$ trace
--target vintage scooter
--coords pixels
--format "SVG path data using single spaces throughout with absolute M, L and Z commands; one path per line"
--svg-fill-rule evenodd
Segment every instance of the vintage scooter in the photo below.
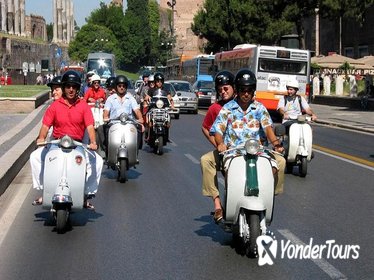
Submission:
M 223 164 L 225 172 L 225 189 L 223 197 L 224 216 L 220 224 L 225 231 L 232 232 L 234 244 L 237 251 L 241 254 L 245 254 L 250 257 L 257 257 L 257 249 L 256 240 L 258 236 L 267 234 L 267 226 L 271 223 L 273 216 L 274 190 L 274 179 L 270 157 L 266 149 L 255 139 L 249 139 L 244 145 L 232 148 L 223 152 Z
M 148 137 L 147 142 L 149 146 L 153 149 L 154 153 L 161 155 L 163 154 L 163 147 L 166 146 L 168 139 L 168 133 L 170 126 L 170 116 L 169 112 L 170 104 L 167 96 L 157 95 L 153 96 L 149 105 L 149 110 L 147 114 L 147 119 L 151 126 L 148 129 Z
M 138 144 L 139 134 L 137 126 L 140 126 L 139 122 L 129 115 L 123 112 L 118 118 L 110 120 L 109 124 L 108 139 L 108 156 L 107 161 L 108 165 L 114 170 L 118 170 L 118 180 L 122 183 L 127 180 L 127 172 L 130 167 L 135 167 L 135 165 L 139 163 L 137 155 L 138 155 Z
M 292 172 L 293 168 L 295 165 L 299 167 L 299 175 L 304 178 L 307 174 L 307 164 L 311 161 L 312 157 L 312 129 L 309 123 L 311 118 L 305 115 L 300 115 L 290 127 L 288 136 L 283 136 L 283 145 L 285 149 L 285 153 L 286 163 L 287 172 Z
M 56 222 L 56 229 L 58 233 L 63 233 L 66 229 L 69 216 L 72 211 L 81 211 L 84 207 L 85 197 L 86 165 L 86 157 L 85 153 L 92 153 L 87 149 L 89 145 L 73 140 L 70 136 L 66 135 L 59 139 L 47 141 L 38 145 L 54 144 L 58 147 L 51 146 L 45 157 L 44 166 L 44 177 L 43 200 L 42 207 L 51 211 Z

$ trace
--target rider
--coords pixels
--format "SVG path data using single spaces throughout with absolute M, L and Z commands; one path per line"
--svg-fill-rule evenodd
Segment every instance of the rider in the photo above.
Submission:
M 223 106 L 209 132 L 214 133 L 218 152 L 222 152 L 226 150 L 230 147 L 234 147 L 245 143 L 250 137 L 260 140 L 260 127 L 264 130 L 269 141 L 273 146 L 276 152 L 271 155 L 276 159 L 276 164 L 272 164 L 276 184 L 275 189 L 275 194 L 279 194 L 283 192 L 284 177 L 285 161 L 284 157 L 280 155 L 284 150 L 274 133 L 272 125 L 273 123 L 267 109 L 259 102 L 254 99 L 256 88 L 256 78 L 254 73 L 248 69 L 241 69 L 236 73 L 235 82 L 236 98 Z
M 116 92 L 115 84 L 115 80 L 116 78 L 114 77 L 110 77 L 106 80 L 105 84 L 106 90 L 105 89 L 107 99 L 110 95 L 111 95 Z
M 287 90 L 287 95 L 280 99 L 278 103 L 277 110 L 281 114 L 282 118 L 282 124 L 286 127 L 287 135 L 290 126 L 296 121 L 298 116 L 301 115 L 303 111 L 309 115 L 310 115 L 313 121 L 317 119 L 317 117 L 303 96 L 298 95 L 297 92 L 299 88 L 298 80 L 294 79 L 287 82 L 286 86 Z
M 145 96 L 145 101 L 149 103 L 151 100 L 153 96 L 155 96 L 159 95 L 167 97 L 168 100 L 170 104 L 171 109 L 174 109 L 174 102 L 170 92 L 166 92 L 164 88 L 163 89 L 164 80 L 164 76 L 161 72 L 156 72 L 154 75 L 154 81 L 155 85 L 154 87 L 149 89 Z M 146 124 L 148 128 L 148 136 L 150 135 L 149 130 L 151 126 L 151 120 L 148 118 L 146 118 Z M 169 130 L 167 126 L 166 132 L 167 138 L 166 136 L 168 142 L 169 140 Z M 147 141 L 147 136 L 146 139 Z
M 100 103 L 104 103 L 106 98 L 106 95 L 104 89 L 100 86 L 100 82 L 101 80 L 100 76 L 95 74 L 91 78 L 91 86 L 87 91 L 84 96 L 84 100 L 88 103 L 94 103 L 98 101 Z
M 202 131 L 204 135 L 213 146 L 217 148 L 214 135 L 210 135 L 209 131 L 223 105 L 230 101 L 234 98 L 234 75 L 230 72 L 225 70 L 218 73 L 215 77 L 215 87 L 217 95 L 216 98 L 217 102 L 210 106 L 207 112 L 202 125 Z M 214 220 L 217 224 L 223 217 L 223 213 L 219 193 L 217 178 L 217 170 L 219 170 L 219 156 L 216 150 L 204 154 L 201 158 L 202 180 L 202 194 L 205 196 L 212 197 L 214 204 L 215 211 L 214 214 Z
M 70 70 L 65 72 L 61 79 L 61 83 L 63 94 L 61 98 L 52 103 L 45 113 L 42 121 L 42 125 L 37 140 L 37 144 L 45 142 L 49 128 L 53 125 L 53 129 L 52 138 L 57 139 L 67 135 L 78 141 L 82 142 L 86 128 L 90 143 L 89 147 L 92 151 L 97 149 L 95 133 L 93 125 L 94 122 L 91 110 L 87 104 L 79 98 L 78 94 L 81 84 L 81 80 L 77 72 Z M 86 198 L 88 198 L 96 193 L 100 179 L 103 162 L 102 158 L 95 153 L 88 156 L 87 165 L 87 171 L 85 189 Z M 33 157 L 30 157 L 31 166 L 33 178 L 33 186 L 37 189 L 43 189 L 43 164 L 46 151 L 37 160 L 33 160 Z M 93 205 L 87 201 L 85 207 L 93 209 Z M 42 200 L 38 200 L 33 204 L 41 204 Z M 46 145 L 46 149 L 50 149 Z
M 146 114 L 148 111 L 148 105 L 149 103 L 146 99 L 145 101 L 148 91 L 151 89 L 155 87 L 154 75 L 150 75 L 148 79 L 148 86 L 144 88 L 140 94 L 141 104 L 141 110 L 143 115 L 144 121 L 145 119 Z
M 139 123 L 143 124 L 143 118 L 140 109 L 139 105 L 136 101 L 131 92 L 127 92 L 127 88 L 129 82 L 126 76 L 118 75 L 115 80 L 116 93 L 109 96 L 105 104 L 103 117 L 105 122 L 107 122 L 110 120 L 118 118 L 122 113 L 126 113 L 131 116 L 134 115 Z M 107 126 L 103 129 L 105 130 L 105 138 L 103 141 L 103 145 L 107 151 Z M 142 133 L 144 130 L 144 128 L 142 124 Z

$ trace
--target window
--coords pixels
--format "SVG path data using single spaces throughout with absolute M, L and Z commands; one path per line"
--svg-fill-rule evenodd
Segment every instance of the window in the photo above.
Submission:
M 367 45 L 365 46 L 359 46 L 358 49 L 358 54 L 359 58 L 366 56 L 370 55 L 369 54 L 368 47 Z
M 353 58 L 354 56 L 354 51 L 353 47 L 348 47 L 344 48 L 344 55 L 347 57 Z

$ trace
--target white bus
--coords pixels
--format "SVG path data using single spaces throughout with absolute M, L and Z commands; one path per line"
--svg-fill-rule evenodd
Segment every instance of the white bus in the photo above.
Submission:
M 299 83 L 300 86 L 298 94 L 305 95 L 308 100 L 310 88 L 310 50 L 293 49 L 277 46 L 265 46 L 249 44 L 237 45 L 232 51 L 226 51 L 215 54 L 215 63 L 218 71 L 224 70 L 228 70 L 235 74 L 240 68 L 248 68 L 254 72 L 257 78 L 257 84 L 256 99 L 263 103 L 268 110 L 276 110 L 279 99 L 283 97 L 286 93 L 286 83 L 295 78 Z
M 101 52 L 98 52 L 94 53 L 89 53 L 87 59 L 87 64 L 86 62 L 87 68 L 87 73 L 89 72 L 93 72 L 101 77 L 101 83 L 105 83 L 106 79 L 112 76 L 115 76 L 115 58 L 114 54 Z

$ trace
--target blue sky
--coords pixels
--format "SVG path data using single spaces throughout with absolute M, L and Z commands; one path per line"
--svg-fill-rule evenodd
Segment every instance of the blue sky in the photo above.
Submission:
M 74 16 L 76 21 L 79 26 L 85 25 L 85 18 L 89 16 L 93 10 L 98 9 L 101 1 L 107 4 L 111 2 L 111 0 L 73 0 L 74 6 Z M 52 22 L 53 18 L 52 6 L 53 0 L 25 0 L 25 9 L 27 15 L 33 14 L 43 16 L 45 19 L 47 24 Z M 127 1 L 124 1 L 124 5 L 126 6 Z

